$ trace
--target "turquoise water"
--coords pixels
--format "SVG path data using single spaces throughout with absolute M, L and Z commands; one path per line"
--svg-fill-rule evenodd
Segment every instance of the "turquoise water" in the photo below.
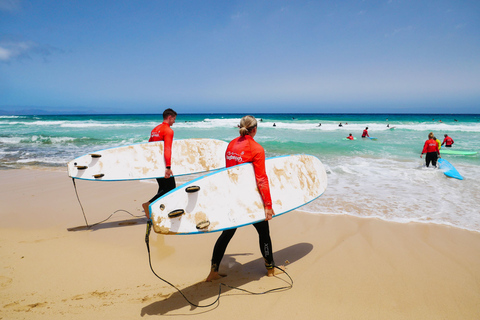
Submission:
M 434 132 L 441 141 L 446 132 L 455 140 L 454 150 L 480 151 L 480 115 L 416 115 L 348 114 L 256 114 L 257 119 L 261 119 L 256 140 L 264 146 L 268 157 L 289 154 L 304 153 L 318 156 L 328 171 L 329 185 L 324 195 L 301 209 L 313 213 L 346 214 L 364 217 L 376 217 L 387 220 L 405 222 L 413 221 L 445 224 L 480 232 L 480 218 L 477 211 L 480 206 L 480 155 L 467 156 L 449 155 L 443 156 L 465 177 L 463 181 L 445 177 L 440 170 L 424 167 L 424 160 L 420 158 L 420 153 L 429 132 Z M 162 121 L 161 115 L 82 115 L 78 116 L 0 116 L 0 169 L 31 167 L 42 167 L 65 168 L 68 161 L 83 154 L 111 147 L 147 141 L 152 128 Z M 237 125 L 242 115 L 228 114 L 179 114 L 173 127 L 176 139 L 199 138 L 213 138 L 229 141 L 238 135 Z M 374 140 L 360 138 L 362 131 L 367 125 Z M 341 140 L 350 133 L 358 138 L 354 141 Z

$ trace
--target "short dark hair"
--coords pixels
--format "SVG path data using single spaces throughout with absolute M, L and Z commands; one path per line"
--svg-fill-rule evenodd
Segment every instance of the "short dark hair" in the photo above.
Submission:
M 169 108 L 167 108 L 163 113 L 163 119 L 167 119 L 169 116 L 173 116 L 176 117 L 177 115 L 177 114 L 173 109 Z

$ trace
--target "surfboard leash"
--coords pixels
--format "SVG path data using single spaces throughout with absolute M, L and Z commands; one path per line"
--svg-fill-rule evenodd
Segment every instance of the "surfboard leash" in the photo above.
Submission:
M 73 183 L 76 196 L 82 211 L 84 219 L 85 219 L 86 225 L 87 228 L 91 228 L 90 227 L 87 220 L 84 210 L 83 205 L 82 205 L 80 200 L 79 197 L 75 180 L 75 178 L 72 178 Z
M 84 219 L 86 223 L 86 228 L 90 228 L 97 225 L 102 223 L 108 220 L 115 214 L 118 212 L 125 212 L 133 217 L 140 218 L 144 216 L 145 215 L 135 215 L 126 210 L 120 209 L 115 211 L 111 214 L 107 218 L 103 220 L 90 225 L 88 223 L 84 209 L 79 197 L 75 180 L 75 178 L 72 178 L 73 183 L 76 196 L 79 204 L 81 208 Z
M 181 290 L 171 283 L 158 275 L 153 268 L 151 258 L 150 248 L 149 244 L 149 240 L 151 229 L 153 224 L 150 218 L 147 222 L 145 240 L 147 248 L 149 264 L 151 270 L 156 277 L 172 287 L 177 290 L 188 303 L 194 307 L 203 308 L 209 307 L 215 304 L 219 301 L 222 291 L 222 286 L 241 291 L 249 294 L 256 295 L 261 295 L 277 291 L 292 289 L 293 285 L 293 280 L 285 270 L 277 266 L 274 267 L 286 274 L 290 281 L 289 285 L 272 289 L 262 292 L 254 292 L 244 289 L 228 285 L 229 284 L 221 283 L 219 285 L 219 290 L 217 298 L 212 303 L 205 305 L 198 305 L 190 301 Z

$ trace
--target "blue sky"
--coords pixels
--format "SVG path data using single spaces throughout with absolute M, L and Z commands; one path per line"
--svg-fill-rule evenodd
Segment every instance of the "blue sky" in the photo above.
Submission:
M 413 0 L 359 1 L 236 1 L 162 0 L 140 1 L 0 0 L 0 110 L 42 109 L 61 112 L 156 113 L 169 106 L 182 113 L 195 112 L 283 112 L 480 113 L 480 1 L 445 0 L 429 1 Z

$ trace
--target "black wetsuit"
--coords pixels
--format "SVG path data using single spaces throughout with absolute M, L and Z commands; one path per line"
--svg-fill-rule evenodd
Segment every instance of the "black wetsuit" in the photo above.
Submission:
M 169 177 L 171 178 L 157 178 L 158 188 L 157 194 L 151 199 L 150 198 L 149 202 L 152 203 L 160 197 L 166 193 L 176 188 L 176 184 L 174 176 Z
M 259 236 L 260 249 L 266 265 L 267 269 L 270 269 L 274 267 L 273 255 L 272 248 L 271 238 L 270 238 L 268 221 L 263 221 L 253 224 L 257 231 Z M 222 259 L 224 255 L 226 249 L 230 241 L 234 235 L 237 229 L 236 228 L 232 229 L 229 229 L 222 232 L 215 245 L 212 257 L 212 270 L 218 272 L 219 266 Z

